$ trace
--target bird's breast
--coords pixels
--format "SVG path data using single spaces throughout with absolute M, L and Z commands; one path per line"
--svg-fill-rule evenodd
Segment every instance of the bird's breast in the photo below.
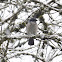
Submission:
M 28 23 L 26 28 L 27 30 L 27 34 L 29 35 L 33 34 L 36 35 L 38 27 L 37 28 L 37 23 L 31 22 L 32 23 Z

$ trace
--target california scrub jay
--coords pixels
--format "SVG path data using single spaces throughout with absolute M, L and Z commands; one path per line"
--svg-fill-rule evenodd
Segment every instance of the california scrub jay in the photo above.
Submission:
M 31 18 L 28 22 L 28 23 L 26 27 L 27 32 L 28 36 L 35 35 L 37 34 L 37 31 L 38 27 L 36 21 L 38 21 L 34 18 Z M 30 37 L 29 40 L 28 44 L 30 45 L 34 45 L 34 41 L 33 37 Z

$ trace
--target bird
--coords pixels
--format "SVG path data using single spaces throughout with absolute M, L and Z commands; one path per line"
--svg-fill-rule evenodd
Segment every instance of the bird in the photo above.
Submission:
M 36 18 L 31 18 L 28 22 L 26 26 L 27 35 L 29 36 L 34 35 L 36 35 L 37 34 L 38 26 L 36 22 L 37 21 Z M 28 45 L 34 45 L 34 38 L 32 37 L 30 37 L 28 41 Z

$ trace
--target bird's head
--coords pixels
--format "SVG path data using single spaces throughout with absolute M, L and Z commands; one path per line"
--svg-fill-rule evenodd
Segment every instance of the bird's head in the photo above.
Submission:
M 35 22 L 38 21 L 34 18 L 32 18 L 28 21 L 33 22 Z

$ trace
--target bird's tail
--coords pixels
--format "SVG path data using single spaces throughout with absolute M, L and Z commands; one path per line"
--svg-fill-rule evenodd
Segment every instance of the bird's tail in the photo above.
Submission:
M 30 45 L 34 45 L 34 39 L 35 38 L 31 37 L 30 36 L 28 44 Z

